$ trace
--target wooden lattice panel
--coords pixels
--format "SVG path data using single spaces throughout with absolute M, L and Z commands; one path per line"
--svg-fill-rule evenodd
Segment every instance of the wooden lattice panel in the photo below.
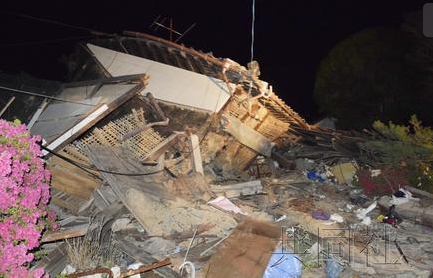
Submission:
M 131 113 L 122 117 L 122 118 L 109 122 L 101 128 L 96 128 L 89 134 L 82 139 L 75 142 L 68 148 L 85 155 L 84 150 L 86 146 L 95 144 L 100 145 L 104 145 L 113 147 L 116 146 L 122 146 L 127 148 L 137 159 L 141 160 L 160 143 L 165 139 L 157 133 L 154 129 L 150 128 L 133 136 L 121 143 L 120 138 L 134 130 L 147 124 L 144 118 L 142 107 L 138 110 L 133 109 Z

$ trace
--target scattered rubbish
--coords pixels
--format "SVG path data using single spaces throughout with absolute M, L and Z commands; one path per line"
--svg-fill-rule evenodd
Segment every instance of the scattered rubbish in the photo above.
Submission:
M 379 177 L 377 176 L 381 175 L 382 171 L 379 169 L 372 169 L 374 170 L 370 170 L 371 176 L 372 177 Z
M 67 274 L 65 275 L 71 274 L 77 271 L 76 270 L 73 266 L 72 266 L 68 264 L 65 268 L 66 269 L 62 270 L 61 274 Z
M 262 193 L 263 189 L 263 188 L 262 184 L 260 180 L 253 180 L 255 181 L 251 181 L 242 183 L 227 185 L 211 185 L 211 188 L 214 193 L 218 195 L 223 195 L 228 198 L 233 198 L 243 196 L 255 195 L 256 194 Z
M 407 262 L 389 269 L 375 264 L 369 267 L 325 257 L 327 278 L 338 278 L 346 265 L 358 277 L 360 273 L 393 275 L 409 273 L 406 277 L 429 277 L 417 274 L 431 270 L 433 213 L 432 194 L 421 189 L 403 185 L 419 183 L 407 180 L 407 161 L 399 161 L 403 168 L 394 168 L 384 163 L 366 163 L 352 150 L 371 138 L 364 134 L 325 129 L 308 123 L 280 99 L 266 82 L 259 79 L 257 62 L 252 63 L 246 68 L 229 59 L 221 59 L 159 38 L 135 32 L 126 32 L 124 36 L 96 39 L 90 43 L 81 44 L 73 62 L 77 72 L 71 74 L 72 80 L 92 80 L 66 83 L 35 80 L 27 82 L 25 78 L 0 75 L 0 83 L 13 83 L 15 88 L 41 92 L 40 97 L 16 95 L 8 91 L 0 97 L 6 105 L 0 114 L 22 119 L 27 123 L 31 133 L 42 137 L 46 164 L 51 173 L 52 198 L 51 205 L 58 215 L 60 228 L 57 232 L 46 232 L 40 240 L 43 257 L 35 263 L 35 267 L 43 267 L 52 278 L 61 273 L 73 277 L 140 277 L 140 273 L 150 271 L 163 278 L 178 278 L 186 271 L 190 277 L 240 277 L 263 278 L 302 277 L 301 255 L 287 254 L 277 242 L 302 231 L 302 240 L 311 239 L 310 243 L 300 242 L 315 257 L 324 254 L 319 244 L 342 244 L 325 229 L 316 232 L 324 225 L 344 226 L 336 223 L 343 223 L 380 234 L 379 226 L 399 231 L 391 251 Z M 95 233 L 99 234 L 89 242 L 74 260 L 67 256 L 71 242 Z M 103 268 L 92 252 L 94 247 L 112 255 L 114 268 Z M 376 221 L 393 225 L 373 224 L 369 215 L 378 205 L 382 209 Z M 362 250 L 355 244 L 350 254 L 362 262 Z M 82 255 L 93 264 L 88 267 L 76 266 Z M 352 221 L 353 214 L 367 228 Z M 366 151 L 366 159 L 375 160 L 369 156 L 377 153 Z M 380 261 L 371 251 L 371 261 Z M 303 275 L 312 277 L 307 266 Z M 112 254 L 106 250 L 115 250 L 120 254 Z M 179 88 L 188 88 L 180 94 Z
M 263 278 L 297 278 L 302 276 L 302 266 L 301 261 L 298 255 L 291 254 L 290 250 L 285 250 L 282 253 L 281 246 L 277 248 L 271 256 L 269 262 L 263 275 Z
M 387 216 L 383 217 L 383 222 L 395 226 L 401 223 L 403 220 L 399 215 L 396 210 L 396 205 L 391 205 L 388 210 Z
M 368 197 L 363 194 L 353 194 L 352 196 L 351 194 L 350 201 L 355 205 L 362 206 L 369 200 Z
M 346 162 L 348 163 L 342 163 L 331 167 L 331 170 L 338 183 L 343 184 L 351 184 L 357 170 L 357 166 L 355 163 L 351 162 Z
M 327 213 L 322 211 L 316 211 L 318 210 L 314 211 L 311 214 L 314 219 L 323 220 L 330 220 L 331 215 Z
M 419 199 L 417 198 L 412 197 L 412 193 L 407 190 L 400 188 L 400 189 L 393 193 L 392 196 L 392 200 L 390 201 L 390 205 L 395 205 L 397 206 L 408 202 L 412 200 L 413 201 L 419 201 Z
M 242 210 L 240 208 L 233 204 L 230 200 L 223 196 L 220 196 L 215 199 L 208 202 L 208 204 L 212 205 L 221 209 L 228 212 L 232 212 L 236 214 L 248 215 L 246 214 L 248 213 L 242 212 Z
M 314 169 L 318 166 L 317 163 L 314 162 L 314 160 L 302 158 L 299 158 L 295 160 L 296 168 L 299 171 L 313 170 Z
M 332 172 L 330 167 L 324 164 L 320 164 L 319 166 L 314 169 L 310 170 L 306 170 L 305 173 L 306 177 L 311 180 L 314 181 L 321 183 L 328 183 L 332 184 L 335 183 L 335 177 L 333 173 Z
M 314 170 L 310 170 L 306 172 L 306 177 L 311 180 L 320 182 L 321 183 L 325 182 L 326 178 L 326 176 L 321 174 L 319 174 Z
M 331 214 L 329 220 L 339 223 L 343 223 L 344 221 L 343 217 L 341 215 L 337 214 L 333 213 L 335 214 Z
M 276 219 L 275 222 L 279 222 L 284 220 L 287 219 L 287 215 L 282 215 L 282 216 Z
M 431 205 L 424 207 L 419 202 L 415 201 L 410 201 L 399 205 L 395 207 L 398 211 L 399 218 L 410 221 L 414 221 L 419 222 L 423 225 L 427 227 L 433 227 L 433 205 Z M 382 196 L 378 202 L 383 208 L 388 208 L 393 205 L 391 203 L 393 199 L 389 196 Z
M 346 207 L 349 212 L 353 210 L 354 206 L 355 205 L 347 204 L 346 203 Z
M 140 268 L 143 264 L 141 263 L 134 263 L 132 264 L 127 266 L 127 269 L 130 270 L 136 270 Z M 130 276 L 130 278 L 140 278 L 141 276 L 140 274 L 137 274 Z
M 188 265 L 189 269 L 189 272 L 188 270 L 189 276 L 189 278 L 195 278 L 196 276 L 195 271 L 195 267 L 193 263 L 189 261 L 185 261 L 179 266 L 179 270 L 182 274 L 182 272 L 185 268 L 186 270 Z
M 342 264 L 332 257 L 330 257 L 325 261 L 326 267 L 326 277 L 329 278 L 338 278 L 340 275 L 343 269 L 343 268 Z
M 367 225 L 367 226 L 371 224 L 371 219 L 367 214 L 377 207 L 377 202 L 375 201 L 366 208 L 363 209 L 359 209 L 355 212 L 358 219 L 362 220 L 361 224 Z

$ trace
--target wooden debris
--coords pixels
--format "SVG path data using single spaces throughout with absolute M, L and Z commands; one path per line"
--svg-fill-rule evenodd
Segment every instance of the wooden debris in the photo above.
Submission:
M 213 197 L 214 195 L 205 177 L 202 174 L 196 173 L 189 175 L 179 175 L 176 179 L 170 180 L 165 183 L 166 187 L 171 193 L 174 196 L 180 197 L 190 201 L 198 200 L 202 200 L 206 201 Z
M 154 258 L 149 254 L 143 251 L 141 248 L 134 245 L 124 238 L 116 236 L 114 239 L 114 246 L 120 250 L 124 253 L 138 261 L 144 264 L 151 264 L 159 261 Z M 163 277 L 168 278 L 180 278 L 181 276 L 176 272 L 167 266 L 156 269 L 152 271 Z
M 255 181 L 251 181 L 242 183 L 227 185 L 211 185 L 212 191 L 217 195 L 223 195 L 227 197 L 228 198 L 233 198 L 243 196 L 253 195 L 257 194 L 262 193 L 263 189 L 263 187 L 260 180 L 253 180 Z
M 78 237 L 83 236 L 85 235 L 88 229 L 88 225 L 82 225 L 80 226 L 71 228 L 63 230 L 59 232 L 47 233 L 45 233 L 40 242 L 43 243 L 60 240 Z
M 45 233 L 41 239 L 41 243 L 44 243 L 54 241 L 71 238 L 78 237 L 85 235 L 90 225 L 90 221 L 88 217 L 82 217 L 72 216 L 64 219 L 59 222 L 60 230 L 56 232 Z
M 155 200 L 172 198 L 162 183 L 166 180 L 160 171 L 158 174 L 152 174 L 153 169 L 148 167 L 143 166 L 130 155 L 125 149 L 119 148 L 114 149 L 102 146 L 93 146 L 88 148 L 88 156 L 96 167 L 105 170 L 101 174 L 104 179 L 111 187 L 113 191 L 122 202 L 144 227 L 147 226 L 139 210 L 141 204 L 133 202 L 130 197 L 134 195 L 134 192 Z M 117 173 L 125 173 L 123 174 L 115 174 Z
M 44 256 L 37 262 L 36 267 L 40 267 L 44 268 L 45 272 L 52 277 L 54 277 L 62 271 L 66 266 L 68 262 L 67 254 L 66 249 L 66 243 L 62 243 L 60 244 L 55 246 L 53 250 L 49 252 L 46 256 Z
M 144 112 L 142 108 L 137 110 L 132 109 L 132 112 L 118 119 L 110 121 L 100 128 L 98 127 L 82 139 L 76 142 L 75 145 L 79 152 L 86 155 L 85 151 L 86 147 L 94 144 L 115 147 L 121 146 L 127 148 L 132 156 L 140 160 L 144 160 L 153 151 L 164 141 L 163 137 L 151 127 L 132 134 L 130 133 L 134 131 L 140 126 L 146 126 L 147 123 L 143 115 Z M 128 139 L 121 141 L 121 138 L 128 135 Z
M 226 131 L 236 138 L 239 142 L 261 154 L 265 156 L 270 157 L 271 155 L 271 151 L 273 146 L 272 142 L 264 136 L 258 132 L 242 123 L 239 119 L 233 117 L 228 115 L 224 115 L 222 119 L 223 119 L 223 124 Z
M 178 133 L 175 133 L 170 136 L 161 142 L 156 146 L 148 153 L 143 157 L 143 161 L 152 161 L 156 160 L 162 155 L 170 148 L 178 142 L 179 135 L 182 135 Z
M 66 161 L 58 157 L 52 157 L 48 166 L 48 168 L 52 175 L 51 185 L 58 190 L 65 192 L 71 195 L 82 199 L 89 200 L 91 195 L 93 191 L 101 185 L 101 181 L 90 175 L 90 174 Z
M 204 175 L 202 160 L 200 152 L 199 139 L 197 135 L 192 133 L 189 137 L 190 150 L 191 154 L 191 163 L 192 169 L 194 173 L 199 173 L 203 175 Z
M 208 278 L 233 277 L 239 277 L 262 278 L 270 258 L 271 254 L 275 249 L 277 243 L 277 239 L 281 237 L 281 230 L 276 226 L 269 223 L 250 220 L 246 220 L 237 226 L 230 236 L 221 244 L 217 252 L 213 256 L 204 270 Z

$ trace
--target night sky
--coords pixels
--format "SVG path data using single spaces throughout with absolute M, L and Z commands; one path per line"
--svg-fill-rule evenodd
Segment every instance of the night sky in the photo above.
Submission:
M 9 1 L 2 3 L 0 10 L 1 29 L 0 50 L 0 71 L 8 73 L 26 72 L 38 78 L 62 80 L 66 74 L 65 69 L 59 61 L 61 55 L 71 53 L 78 40 L 92 37 L 90 32 L 38 21 L 18 16 L 10 12 L 42 18 L 108 33 L 120 33 L 124 30 L 139 31 L 168 38 L 168 33 L 161 30 L 155 33 L 148 27 L 158 15 L 172 17 L 175 29 L 182 32 L 195 22 L 196 26 L 180 41 L 185 45 L 208 52 L 212 52 L 217 57 L 227 57 L 245 66 L 250 58 L 252 0 L 212 1 L 88 1 Z M 351 35 L 366 28 L 383 25 L 401 25 L 404 14 L 421 10 L 425 1 L 410 0 L 388 1 L 327 1 L 323 0 L 311 1 L 274 1 L 256 0 L 256 11 L 254 56 L 261 66 L 261 79 L 269 82 L 280 97 L 307 119 L 312 120 L 320 117 L 319 109 L 315 104 L 312 96 L 316 71 L 320 62 L 335 44 Z M 65 39 L 62 43 L 56 40 Z

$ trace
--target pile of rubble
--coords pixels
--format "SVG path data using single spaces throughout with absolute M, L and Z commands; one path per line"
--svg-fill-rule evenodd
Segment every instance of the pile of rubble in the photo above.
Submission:
M 1 82 L 12 99 L 4 116 L 17 117 L 26 122 L 31 132 L 44 138 L 43 148 L 48 167 L 52 174 L 52 207 L 59 214 L 61 231 L 43 235 L 41 249 L 43 254 L 37 264 L 53 276 L 63 273 L 71 277 L 89 276 L 104 272 L 119 278 L 142 273 L 142 277 L 338 277 L 430 277 L 432 269 L 433 196 L 421 190 L 401 189 L 388 196 L 367 196 L 353 182 L 358 167 L 352 150 L 362 135 L 341 133 L 308 124 L 276 95 L 267 83 L 259 79 L 260 72 L 257 63 L 250 63 L 247 69 L 228 59 L 218 59 L 210 55 L 148 35 L 126 32 L 124 37 L 105 38 L 81 45 L 69 60 L 72 83 L 45 82 L 2 75 Z

